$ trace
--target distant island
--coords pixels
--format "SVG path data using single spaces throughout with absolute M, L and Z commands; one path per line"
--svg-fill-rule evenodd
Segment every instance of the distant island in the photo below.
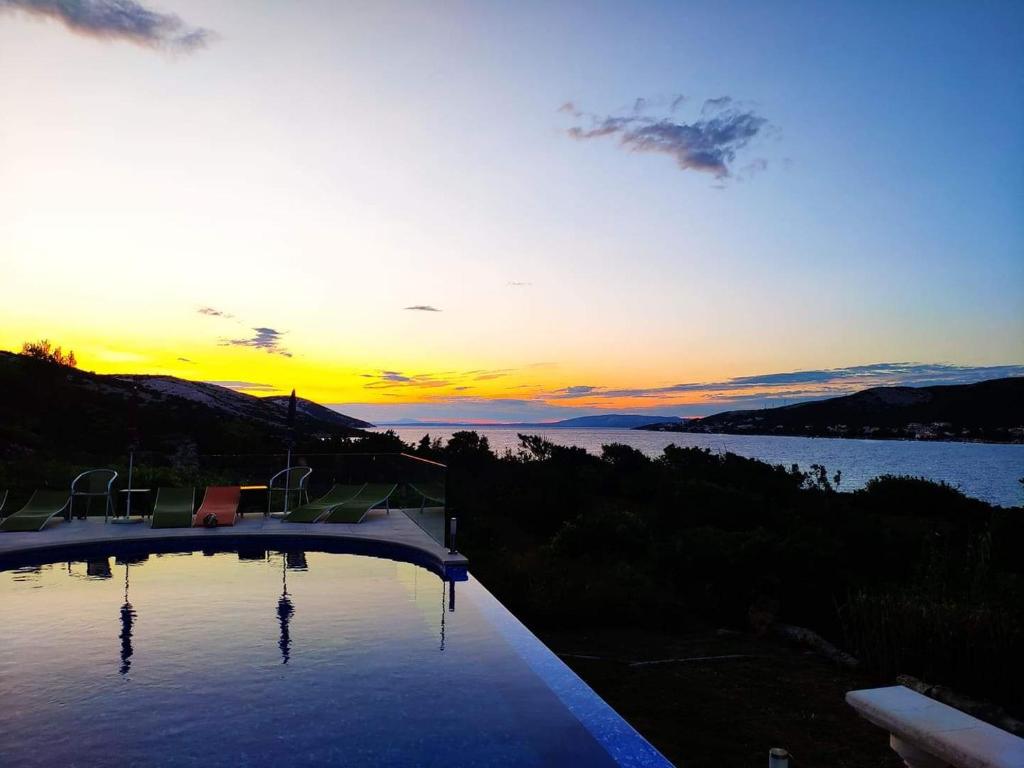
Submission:
M 378 424 L 382 427 L 397 427 L 402 428 L 425 427 L 506 428 L 543 428 L 547 429 L 576 428 L 632 429 L 650 426 L 677 425 L 683 422 L 682 418 L 670 416 L 655 416 L 631 414 L 603 414 L 573 418 L 551 422 L 480 423 L 449 421 L 421 421 L 411 420 Z
M 672 432 L 889 439 L 1024 443 L 1024 377 L 1012 377 L 969 384 L 920 387 L 877 387 L 844 396 L 768 409 L 729 411 L 702 418 L 673 423 L 652 423 L 635 427 L 642 430 Z

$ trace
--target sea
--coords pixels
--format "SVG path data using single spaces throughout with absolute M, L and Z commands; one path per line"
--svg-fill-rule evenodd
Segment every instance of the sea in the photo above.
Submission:
M 519 450 L 518 433 L 538 435 L 556 444 L 581 447 L 598 455 L 604 444 L 619 443 L 629 445 L 651 456 L 659 456 L 667 445 L 694 446 L 758 459 L 773 464 L 798 465 L 805 471 L 813 464 L 825 465 L 830 477 L 841 471 L 840 491 L 861 488 L 870 479 L 885 474 L 916 476 L 947 483 L 968 495 L 991 503 L 1009 507 L 1024 505 L 1024 444 L 999 444 L 890 440 L 878 440 L 711 434 L 670 433 L 625 429 L 506 427 L 380 427 L 379 432 L 390 428 L 408 443 L 417 442 L 426 434 L 446 441 L 455 431 L 472 430 L 486 437 L 495 453 Z

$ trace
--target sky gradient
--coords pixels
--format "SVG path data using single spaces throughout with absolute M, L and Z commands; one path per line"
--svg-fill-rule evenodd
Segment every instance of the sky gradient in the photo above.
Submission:
M 537 420 L 612 411 L 691 414 L 833 394 L 876 383 L 961 381 L 1024 372 L 1024 9 L 1021 3 L 466 3 L 149 1 L 112 16 L 109 1 L 0 0 L 0 274 L 0 349 L 45 337 L 74 349 L 82 367 L 100 372 L 150 373 L 221 382 L 255 393 L 290 391 L 375 421 L 398 419 Z

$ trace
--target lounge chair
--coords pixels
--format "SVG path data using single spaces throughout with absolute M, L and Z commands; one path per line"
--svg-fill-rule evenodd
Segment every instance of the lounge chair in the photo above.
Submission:
M 104 521 L 115 514 L 114 498 L 112 489 L 114 481 L 118 476 L 117 471 L 110 469 L 93 469 L 81 473 L 71 482 L 70 499 L 68 506 L 68 521 L 74 516 L 74 504 L 76 499 L 85 499 L 85 509 L 77 515 L 83 519 L 88 516 L 92 498 L 104 498 Z
M 9 491 L 5 490 L 0 493 L 0 520 L 4 519 L 3 518 L 3 509 L 5 505 Z
M 195 488 L 158 488 L 151 516 L 151 528 L 186 528 L 192 526 L 194 510 Z
M 367 484 L 355 497 L 337 506 L 324 517 L 323 521 L 329 523 L 360 523 L 371 509 L 383 503 L 389 511 L 388 500 L 397 488 L 397 484 Z
M 420 511 L 422 512 L 429 500 L 441 506 L 445 506 L 445 485 L 443 481 L 432 481 L 434 482 L 416 483 L 409 484 L 413 492 L 421 496 L 421 506 Z
M 48 490 L 36 490 L 23 507 L 6 518 L 0 524 L 0 530 L 7 531 L 37 531 L 42 530 L 50 519 L 62 513 L 70 503 L 70 498 L 67 491 Z
M 314 523 L 340 505 L 345 503 L 356 497 L 366 485 L 349 485 L 335 484 L 326 494 L 293 510 L 282 518 L 282 522 L 303 523 Z
M 295 508 L 309 502 L 308 493 L 308 479 L 313 470 L 308 467 L 290 467 L 275 474 L 268 482 L 268 502 L 267 515 L 272 514 L 275 494 L 281 495 L 283 511 L 287 512 L 289 507 Z M 294 497 L 296 503 L 291 503 Z
M 241 490 L 240 486 L 211 486 L 206 489 L 202 503 L 195 515 L 194 527 L 213 527 L 212 522 L 209 526 L 206 521 L 216 519 L 216 526 L 233 526 L 237 519 Z

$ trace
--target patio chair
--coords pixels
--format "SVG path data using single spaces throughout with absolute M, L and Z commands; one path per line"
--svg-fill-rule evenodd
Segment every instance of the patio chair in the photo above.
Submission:
M 104 498 L 104 522 L 115 514 L 114 498 L 112 489 L 114 481 L 118 476 L 117 471 L 110 469 L 93 469 L 81 473 L 71 482 L 70 498 L 67 509 L 67 518 L 69 522 L 74 516 L 74 504 L 76 499 L 85 499 L 84 512 L 80 512 L 79 517 L 84 520 L 88 515 L 93 498 Z
M 233 526 L 237 520 L 241 490 L 240 486 L 211 486 L 206 488 L 203 500 L 195 515 L 194 527 Z
M 151 516 L 151 528 L 187 528 L 192 526 L 194 510 L 195 488 L 163 488 L 158 488 Z
M 354 498 L 366 486 L 362 485 L 349 485 L 335 484 L 326 494 L 291 511 L 281 518 L 283 522 L 300 523 L 314 523 L 338 506 Z
M 372 508 L 384 504 L 389 514 L 389 498 L 397 488 L 397 484 L 367 484 L 355 497 L 331 510 L 323 519 L 326 523 L 360 523 Z
M 287 512 L 289 508 L 294 508 L 309 502 L 308 493 L 308 479 L 312 472 L 311 468 L 298 466 L 284 469 L 274 475 L 268 482 L 268 499 L 267 516 L 272 513 L 275 494 L 280 494 L 283 498 L 282 511 Z M 294 497 L 295 503 L 290 503 Z
M 7 531 L 40 531 L 55 516 L 61 514 L 70 505 L 70 498 L 68 492 L 55 490 L 36 490 L 23 507 L 0 522 L 0 530 Z

